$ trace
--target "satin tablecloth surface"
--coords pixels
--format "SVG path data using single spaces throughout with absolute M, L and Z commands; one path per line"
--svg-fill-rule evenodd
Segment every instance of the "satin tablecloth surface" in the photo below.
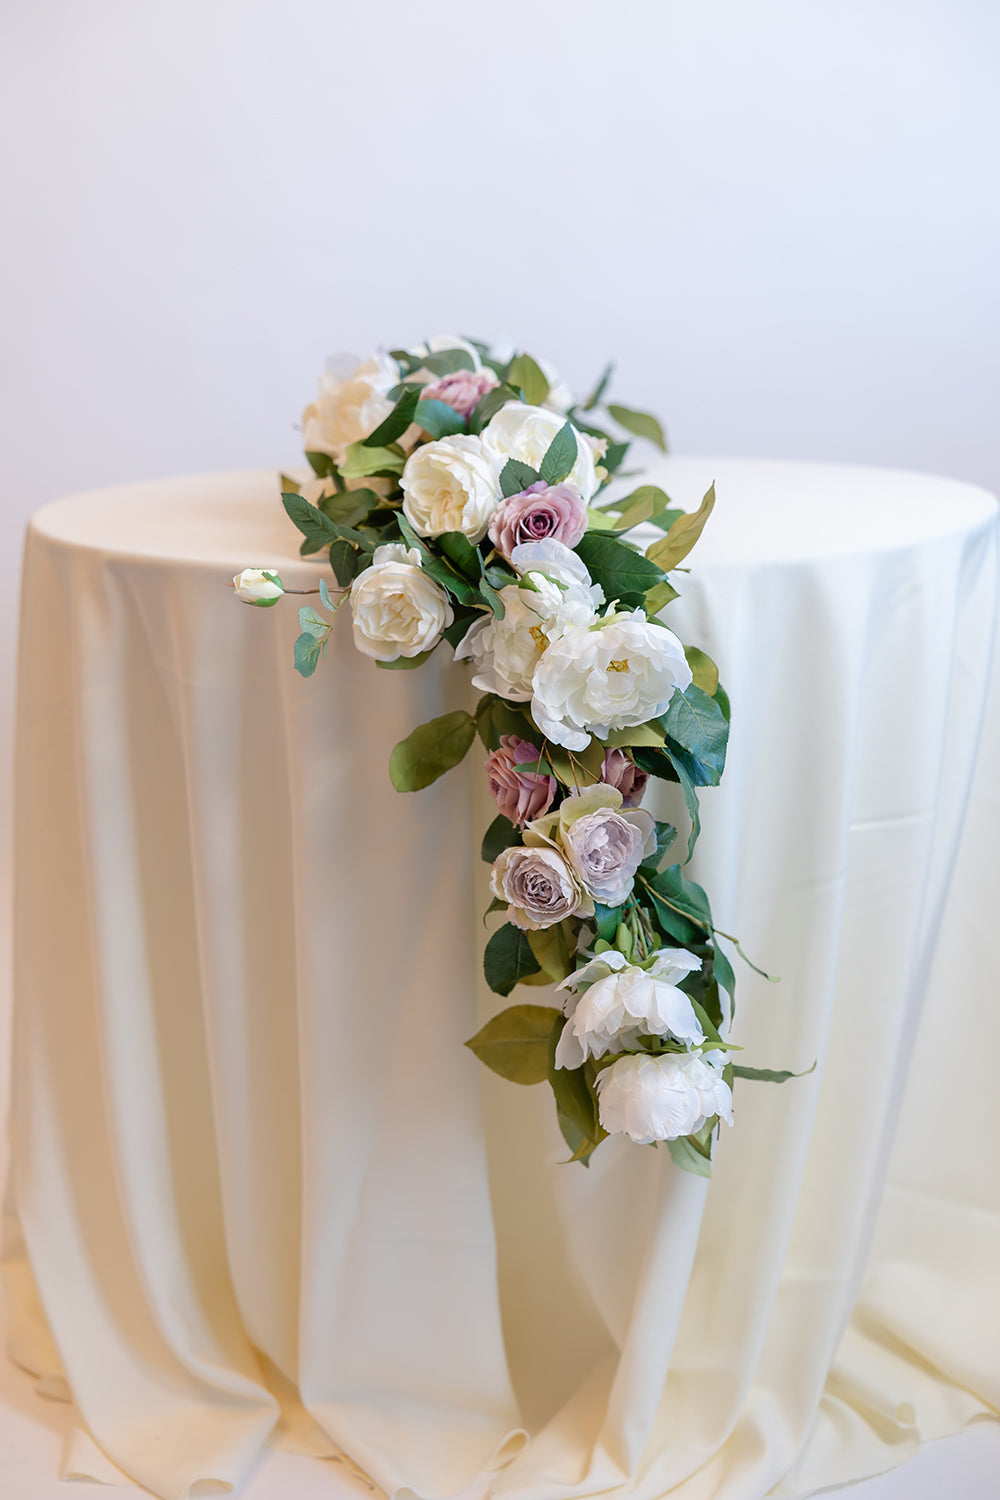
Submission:
M 692 872 L 710 888 L 717 922 L 782 982 L 771 986 L 739 963 L 735 1035 L 750 1065 L 816 1070 L 781 1087 L 739 1082 L 710 1185 L 675 1169 L 667 1152 L 608 1140 L 588 1170 L 566 1165 L 549 1094 L 491 1077 L 461 1044 L 500 1003 L 479 980 L 486 893 L 477 842 L 488 815 L 479 753 L 429 790 L 399 797 L 387 779 L 390 747 L 420 721 L 471 700 L 465 669 L 437 659 L 418 672 L 383 672 L 354 651 L 345 619 L 312 682 L 293 673 L 294 600 L 264 612 L 239 605 L 225 584 L 241 566 L 277 566 L 290 587 L 312 586 L 321 565 L 300 559 L 270 472 L 170 480 L 93 493 L 47 506 L 30 527 L 25 566 L 19 685 L 14 1104 L 4 1252 L 14 1355 L 81 1414 L 66 1474 L 138 1481 L 166 1500 L 239 1486 L 269 1439 L 347 1458 L 383 1489 L 437 1500 L 477 1481 L 522 1500 L 609 1494 L 700 1500 L 799 1496 L 892 1466 L 930 1438 L 1000 1409 L 1000 1132 L 997 880 L 1000 843 L 1000 685 L 991 676 L 997 597 L 997 509 L 988 494 L 947 480 L 859 469 L 670 459 L 651 476 L 689 509 L 714 478 L 719 502 L 667 619 L 717 658 L 734 707 L 725 783 L 703 794 L 704 831 Z

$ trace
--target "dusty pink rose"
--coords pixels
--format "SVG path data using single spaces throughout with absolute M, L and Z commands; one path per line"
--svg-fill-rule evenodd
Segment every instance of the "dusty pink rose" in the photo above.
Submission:
M 486 761 L 487 781 L 500 813 L 516 826 L 521 826 L 547 812 L 555 796 L 557 785 L 555 778 L 537 773 L 520 770 L 520 766 L 538 762 L 540 752 L 535 746 L 513 735 L 501 736 L 499 749 L 490 753 Z
M 421 393 L 421 399 L 432 399 L 442 401 L 464 417 L 468 417 L 485 394 L 501 382 L 489 371 L 458 371 L 447 375 L 438 381 L 425 387 Z
M 578 490 L 569 484 L 548 485 L 541 479 L 524 491 L 504 499 L 496 509 L 489 525 L 489 537 L 498 551 L 509 559 L 516 545 L 553 538 L 571 548 L 579 542 L 588 527 L 586 506 Z
M 631 808 L 638 806 L 642 798 L 649 775 L 637 766 L 633 760 L 620 748 L 609 748 L 605 753 L 601 779 L 605 783 L 620 790 L 623 798 L 623 806 Z

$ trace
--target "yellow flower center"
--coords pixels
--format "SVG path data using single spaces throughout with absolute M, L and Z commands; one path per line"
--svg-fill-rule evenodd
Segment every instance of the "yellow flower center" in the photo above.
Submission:
M 629 663 L 627 659 L 619 659 L 609 661 L 606 671 L 611 672 L 616 672 L 620 673 L 629 671 Z
M 541 627 L 537 625 L 530 628 L 529 634 L 531 635 L 540 651 L 545 650 L 548 644 L 548 639 Z

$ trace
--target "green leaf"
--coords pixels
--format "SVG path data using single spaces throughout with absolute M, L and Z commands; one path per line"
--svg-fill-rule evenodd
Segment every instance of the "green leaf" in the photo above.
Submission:
M 347 587 L 352 581 L 356 573 L 359 560 L 359 552 L 347 539 L 339 538 L 330 543 L 330 564 L 340 586 Z
M 631 433 L 652 442 L 663 451 L 667 451 L 666 439 L 660 422 L 654 415 L 622 406 L 609 404 L 607 408 L 608 412 L 617 423 Z
M 696 647 L 684 646 L 685 655 L 693 674 L 693 685 L 710 697 L 715 694 L 719 683 L 719 674 L 717 664 L 706 654 Z
M 521 842 L 521 833 L 503 814 L 498 814 L 484 834 L 481 847 L 481 859 L 491 865 L 503 850 Z
M 595 921 L 599 937 L 609 944 L 613 943 L 616 931 L 621 921 L 622 906 L 608 907 L 595 902 Z
M 411 670 L 422 666 L 431 656 L 436 648 L 432 647 L 412 657 L 405 657 L 401 656 L 391 661 L 376 661 L 375 666 L 381 670 Z
M 338 528 L 324 513 L 297 493 L 283 492 L 281 498 L 288 516 L 300 531 L 305 539 L 302 549 L 303 555 L 318 551 L 339 536 Z
M 527 404 L 540 407 L 548 397 L 550 388 L 548 380 L 535 360 L 528 354 L 519 354 L 511 363 L 507 376 L 509 383 L 520 388 Z
M 719 704 L 703 690 L 693 683 L 683 692 L 676 690 L 665 713 L 659 719 L 667 736 L 667 750 L 677 769 L 681 760 L 695 785 L 717 785 L 724 770 L 729 726 Z M 684 754 L 680 757 L 675 753 L 678 749 Z
M 458 710 L 436 718 L 420 726 L 394 747 L 390 760 L 390 777 L 397 791 L 414 791 L 430 784 L 464 758 L 475 737 L 475 721 L 466 711 Z
M 718 984 L 729 996 L 729 1005 L 730 1023 L 733 1018 L 736 980 L 734 970 L 727 956 L 720 947 L 716 936 L 714 943 L 713 960 L 713 974 Z
M 659 868 L 666 853 L 672 846 L 677 836 L 677 830 L 672 824 L 657 820 L 655 824 L 656 834 L 656 850 L 644 860 L 640 868 L 648 872 L 656 872 Z
M 405 462 L 404 454 L 389 447 L 375 447 L 359 441 L 348 445 L 346 456 L 342 469 L 343 477 L 348 480 L 380 474 L 396 476 L 402 473 Z
M 499 928 L 491 937 L 485 948 L 483 962 L 485 978 L 491 990 L 504 996 L 508 994 L 522 978 L 540 973 L 540 966 L 531 951 L 526 934 L 512 923 L 507 923 Z
M 567 420 L 553 438 L 540 465 L 539 476 L 546 484 L 555 485 L 565 480 L 571 472 L 578 459 L 579 452 L 577 436 L 572 423 Z
M 505 383 L 487 392 L 481 399 L 468 419 L 468 428 L 471 433 L 478 434 L 490 421 L 495 414 L 511 401 L 519 400 L 518 394 Z
M 664 743 L 664 732 L 657 720 L 646 724 L 612 731 L 608 734 L 605 744 L 610 748 L 622 748 L 648 746 L 662 747 Z
M 501 620 L 505 618 L 506 607 L 498 591 L 484 578 L 480 580 L 479 589 L 482 596 L 489 606 L 495 618 Z
M 508 459 L 503 468 L 500 477 L 501 489 L 505 498 L 520 493 L 539 480 L 539 473 L 529 465 L 518 460 Z
M 328 519 L 338 526 L 352 527 L 365 518 L 374 507 L 379 504 L 380 498 L 374 491 L 366 488 L 352 489 L 321 497 L 318 503 L 318 507 Z
M 480 699 L 476 712 L 476 724 L 481 739 L 487 751 L 499 748 L 500 736 L 512 734 L 537 746 L 542 738 L 524 712 L 494 695 L 485 695 Z
M 667 755 L 672 765 L 683 793 L 686 808 L 691 824 L 685 860 L 690 860 L 701 830 L 700 809 L 696 785 L 680 755 L 668 745 Z
M 434 399 L 426 399 L 419 402 L 414 415 L 414 421 L 435 440 L 448 436 L 467 432 L 466 419 L 452 407 L 445 402 Z
M 664 532 L 668 532 L 676 521 L 686 514 L 683 510 L 676 508 L 669 508 L 654 516 L 651 523 Z
M 641 883 L 653 899 L 658 922 L 664 932 L 682 946 L 688 947 L 704 941 L 713 932 L 710 908 L 705 893 L 699 885 L 684 879 L 679 865 L 672 865 L 651 879 L 641 877 Z
M 465 535 L 459 532 L 447 532 L 439 535 L 436 539 L 437 544 L 448 559 L 468 578 L 477 584 L 482 574 L 483 568 L 481 554 Z
M 647 618 L 652 619 L 659 614 L 661 610 L 679 596 L 678 591 L 665 579 L 660 583 L 655 585 L 645 593 L 644 608 Z
M 298 617 L 301 630 L 323 641 L 329 632 L 331 622 L 324 617 L 312 606 L 306 605 L 299 608 Z
M 528 932 L 528 938 L 532 953 L 542 970 L 552 982 L 559 983 L 571 973 L 575 966 L 575 949 L 571 946 L 569 934 L 563 922 L 548 928 Z
M 304 677 L 309 678 L 314 672 L 325 646 L 325 637 L 321 640 L 311 632 L 305 632 L 296 639 L 294 646 L 294 668 Z
M 473 1037 L 464 1043 L 487 1067 L 509 1081 L 525 1085 L 533 1085 L 547 1080 L 549 1044 L 553 1028 L 560 1017 L 560 1012 L 552 1007 L 524 1004 L 508 1008 L 494 1017 Z
M 576 1159 L 586 1162 L 593 1150 L 606 1135 L 599 1123 L 596 1099 L 587 1078 L 585 1068 L 572 1070 L 555 1067 L 555 1052 L 562 1026 L 562 1018 L 552 1028 L 549 1047 L 548 1078 L 555 1097 L 558 1122 L 565 1141 Z
M 601 741 L 593 737 L 584 751 L 570 751 L 554 745 L 548 746 L 547 757 L 554 774 L 562 784 L 574 791 L 584 789 L 601 781 L 605 747 Z
M 327 584 L 325 578 L 321 578 L 319 584 L 319 591 L 322 604 L 329 610 L 333 611 L 335 607 Z
M 614 369 L 614 363 L 610 362 L 605 368 L 583 406 L 583 410 L 587 411 L 591 410 L 599 404 L 610 382 Z
M 574 549 L 587 567 L 593 580 L 601 586 L 609 602 L 634 593 L 642 593 L 662 580 L 662 572 L 656 565 L 605 533 L 588 531 Z
M 628 530 L 644 522 L 648 522 L 663 511 L 669 503 L 669 498 L 662 489 L 653 485 L 643 485 L 621 499 L 607 505 L 604 509 L 620 512 L 619 518 L 614 524 L 614 529 L 618 531 Z
M 817 1064 L 815 1060 L 810 1068 L 799 1073 L 787 1070 L 758 1069 L 735 1064 L 731 1065 L 733 1073 L 736 1077 L 754 1081 L 763 1081 L 780 1084 L 792 1078 L 798 1078 L 807 1076 L 815 1070 Z
M 328 454 L 314 451 L 306 451 L 305 456 L 316 476 L 320 478 L 327 478 L 333 473 L 334 465 L 332 457 Z
M 449 349 L 418 358 L 414 368 L 423 369 L 439 377 L 460 371 L 474 371 L 475 365 L 472 355 L 468 351 L 460 349 Z
M 678 1137 L 667 1142 L 671 1158 L 678 1167 L 690 1173 L 707 1178 L 711 1177 L 711 1159 L 698 1150 L 690 1137 Z
M 419 387 L 405 390 L 390 413 L 374 431 L 361 441 L 361 446 L 371 449 L 384 449 L 399 439 L 413 422 L 414 414 L 420 395 Z
M 630 446 L 629 442 L 610 444 L 603 458 L 599 460 L 599 466 L 605 470 L 609 477 L 613 476 L 621 467 Z
M 706 493 L 697 511 L 692 513 L 685 513 L 676 520 L 664 538 L 651 545 L 645 555 L 667 573 L 678 565 L 693 548 L 700 536 L 715 504 L 714 483 Z

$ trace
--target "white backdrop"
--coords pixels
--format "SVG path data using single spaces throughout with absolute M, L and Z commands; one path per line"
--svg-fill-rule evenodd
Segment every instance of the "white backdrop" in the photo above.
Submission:
M 991 0 L 715 0 L 508 0 L 501 6 L 454 0 L 172 0 L 169 6 L 134 0 L 6 0 L 0 15 L 0 136 L 3 161 L 0 550 L 3 720 L 9 717 L 15 590 L 23 521 L 34 507 L 62 492 L 142 476 L 293 461 L 296 422 L 325 354 L 447 330 L 522 338 L 582 385 L 610 353 L 619 356 L 619 396 L 663 411 L 678 451 L 852 460 L 935 470 L 1000 487 L 997 144 L 1000 7 Z

